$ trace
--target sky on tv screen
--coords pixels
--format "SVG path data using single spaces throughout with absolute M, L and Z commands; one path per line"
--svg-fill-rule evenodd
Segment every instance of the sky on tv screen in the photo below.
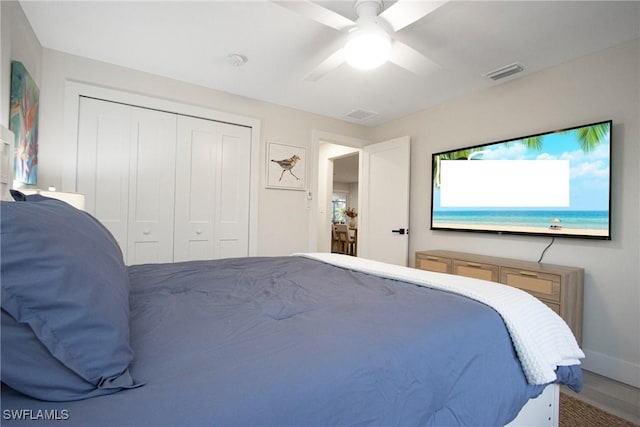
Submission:
M 433 212 L 441 211 L 477 209 L 483 210 L 528 209 L 556 209 L 590 211 L 609 211 L 610 122 L 605 122 L 570 130 L 539 135 L 534 141 L 522 139 L 482 146 L 458 153 L 467 160 L 446 160 L 446 156 L 441 157 L 433 187 Z M 456 159 L 457 153 L 451 153 L 449 159 Z M 599 132 L 583 132 L 586 129 Z

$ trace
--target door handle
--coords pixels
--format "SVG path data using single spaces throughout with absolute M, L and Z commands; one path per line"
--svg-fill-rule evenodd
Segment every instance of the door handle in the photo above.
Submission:
M 390 230 L 394 233 L 399 233 L 401 235 L 408 234 L 409 229 L 401 228 L 396 230 Z

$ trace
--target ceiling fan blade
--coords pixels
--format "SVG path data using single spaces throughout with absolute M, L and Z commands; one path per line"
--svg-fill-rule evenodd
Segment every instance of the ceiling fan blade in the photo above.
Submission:
M 294 1 L 291 0 L 287 1 L 272 1 L 276 4 L 322 24 L 341 31 L 345 30 L 357 24 L 353 21 L 341 15 L 308 0 L 303 1 L 299 0 Z
M 442 67 L 426 57 L 421 53 L 401 42 L 394 40 L 389 60 L 397 65 L 410 71 L 420 76 L 424 76 L 435 70 L 436 70 Z
M 392 27 L 394 33 L 409 25 L 421 19 L 446 3 L 449 0 L 430 1 L 403 0 L 399 0 L 379 15 Z
M 345 62 L 344 48 L 339 48 L 325 59 L 309 73 L 304 77 L 304 81 L 310 81 L 314 82 L 320 79 L 329 72 L 333 70 L 338 67 Z

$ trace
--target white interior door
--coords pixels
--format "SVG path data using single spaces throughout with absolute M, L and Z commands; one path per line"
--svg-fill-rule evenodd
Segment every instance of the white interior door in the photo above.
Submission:
M 173 261 L 174 210 L 175 178 L 176 128 L 177 115 L 143 108 L 125 106 L 132 110 L 132 121 L 130 153 L 129 210 L 128 253 L 127 264 L 164 263 Z
M 97 218 L 112 233 L 122 250 L 124 259 L 128 260 L 127 241 L 128 223 L 129 153 L 132 122 L 131 111 L 118 104 L 82 97 L 80 99 L 76 174 L 77 180 L 77 191 L 85 195 L 85 210 Z
M 358 238 L 358 256 L 399 265 L 407 265 L 408 259 L 409 200 L 410 188 L 410 138 L 407 136 L 376 144 L 368 145 L 363 148 L 360 178 L 360 208 Z
M 216 206 L 215 241 L 215 258 L 244 257 L 249 255 L 249 231 L 251 168 L 251 129 L 243 126 L 222 123 L 218 123 L 220 147 L 220 160 L 217 170 Z
M 114 235 L 121 247 L 127 264 L 155 263 L 201 259 L 249 256 L 250 209 L 252 174 L 252 131 L 250 127 L 197 118 L 96 99 L 81 97 L 79 110 L 77 163 L 76 167 L 77 191 L 86 194 L 86 210 L 97 217 Z
M 178 120 L 178 143 L 176 185 L 175 249 L 174 258 L 179 261 L 247 256 L 249 252 L 249 194 L 251 171 L 251 128 L 191 117 L 180 116 Z
M 172 114 L 105 101 L 81 97 L 80 101 L 78 135 L 77 180 L 77 191 L 86 195 L 86 210 L 91 213 L 109 229 L 119 243 L 127 264 L 136 264 L 158 262 L 171 262 L 173 258 L 173 222 L 174 208 L 176 115 Z

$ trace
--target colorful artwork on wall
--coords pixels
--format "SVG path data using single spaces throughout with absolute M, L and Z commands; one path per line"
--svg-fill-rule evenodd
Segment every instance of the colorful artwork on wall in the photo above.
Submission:
M 15 136 L 15 148 L 14 179 L 19 182 L 31 185 L 37 184 L 38 154 L 38 130 L 39 90 L 23 64 L 17 61 L 12 61 L 11 74 L 10 119 L 9 126 Z

